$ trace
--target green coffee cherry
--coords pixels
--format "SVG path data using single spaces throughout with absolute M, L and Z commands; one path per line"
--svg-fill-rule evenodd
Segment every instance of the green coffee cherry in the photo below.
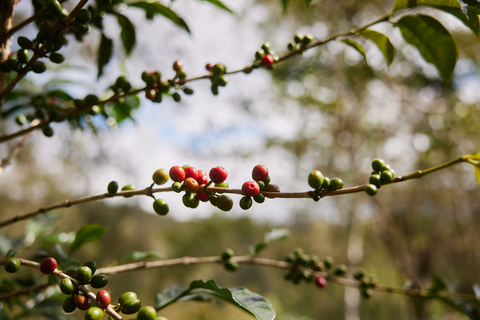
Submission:
M 24 125 L 27 121 L 26 117 L 22 114 L 20 114 L 16 116 L 15 120 L 18 125 Z
M 87 106 L 91 106 L 95 105 L 99 103 L 99 99 L 96 95 L 92 94 L 88 94 L 84 99 L 84 104 Z
M 111 181 L 108 185 L 107 190 L 109 195 L 115 195 L 117 193 L 119 186 L 117 182 L 115 181 Z
M 223 194 L 222 194 L 218 196 L 216 201 L 216 205 L 220 210 L 225 211 L 229 211 L 231 210 L 233 206 L 233 202 L 231 198 Z
M 5 63 L 9 71 L 19 71 L 20 68 L 20 64 L 17 60 L 13 59 L 9 59 L 5 61 Z
M 159 169 L 155 171 L 152 177 L 153 181 L 158 185 L 162 185 L 166 183 L 169 179 L 169 172 L 165 169 Z
M 46 66 L 44 62 L 40 61 L 36 61 L 32 66 L 32 71 L 35 73 L 42 73 L 46 71 Z
M 264 51 L 265 53 L 269 53 L 272 54 L 271 45 L 269 42 L 264 42 L 266 43 L 262 44 L 261 48 L 263 52 Z
M 326 257 L 325 257 L 323 262 L 326 268 L 329 269 L 331 268 L 334 262 L 333 258 L 329 256 L 328 256 Z
M 106 275 L 102 274 L 97 274 L 92 277 L 90 281 L 90 285 L 94 288 L 101 288 L 105 287 L 108 283 L 108 278 Z
M 240 202 L 240 206 L 243 210 L 247 210 L 250 209 L 253 203 L 252 198 L 248 196 L 245 196 L 241 198 Z
M 158 198 L 160 199 L 156 199 L 153 204 L 154 211 L 159 215 L 163 216 L 169 213 L 169 207 L 166 201 L 162 199 Z
M 64 62 L 65 58 L 62 54 L 58 53 L 51 53 L 49 57 L 50 61 L 54 62 L 52 63 L 60 64 Z
M 13 258 L 8 259 L 5 264 L 5 271 L 9 273 L 13 273 L 17 272 L 20 268 L 21 264 L 21 261 L 17 258 Z
M 226 249 L 221 253 L 221 257 L 224 261 L 228 260 L 232 257 L 234 256 L 234 251 L 232 249 L 228 248 Z
M 139 311 L 141 307 L 141 301 L 136 298 L 132 298 L 125 300 L 121 305 L 120 310 L 125 314 L 133 314 Z
M 131 185 L 127 185 L 123 187 L 122 187 L 121 191 L 131 191 L 136 190 L 136 189 L 135 185 L 129 184 Z M 127 196 L 123 196 L 127 198 L 127 197 L 131 197 L 134 195 L 131 195 Z
M 172 97 L 175 102 L 179 102 L 181 101 L 181 97 L 179 93 L 177 92 L 176 92 L 172 94 Z
M 39 33 L 43 36 L 48 37 L 52 36 L 55 32 L 54 26 L 49 22 L 47 21 L 43 21 L 39 26 Z
M 60 284 L 60 288 L 63 294 L 71 295 L 74 292 L 76 287 L 74 282 L 69 278 L 63 278 Z
M 84 263 L 84 266 L 86 266 L 90 268 L 92 272 L 92 275 L 95 274 L 97 267 L 96 263 L 93 261 L 91 260 Z
M 391 182 L 393 180 L 394 176 L 393 172 L 389 170 L 385 170 L 381 172 L 380 177 L 381 183 L 384 184 Z
M 368 195 L 372 196 L 376 195 L 377 191 L 377 187 L 373 184 L 369 184 L 365 187 L 365 191 Z
M 330 181 L 330 186 L 329 184 L 328 190 L 331 191 L 337 190 L 343 188 L 343 181 L 339 178 L 332 178 Z
M 182 201 L 183 203 L 186 207 L 190 208 L 194 207 L 196 203 L 195 198 L 196 198 L 194 194 L 190 192 L 185 192 L 185 193 L 182 197 Z
M 48 39 L 46 40 L 45 40 L 43 44 L 43 48 L 44 48 L 46 52 L 51 52 L 55 49 L 55 45 L 52 40 Z
M 194 93 L 193 89 L 189 88 L 190 87 L 185 87 L 184 89 L 183 87 L 183 92 L 188 95 L 192 95 Z
M 32 49 L 33 45 L 32 41 L 25 37 L 21 36 L 17 38 L 17 42 L 21 48 L 29 50 Z
M 62 12 L 62 5 L 56 0 L 48 0 L 47 3 L 47 8 L 50 13 L 54 16 L 57 17 L 61 16 Z
M 104 314 L 103 310 L 97 307 L 93 307 L 89 308 L 85 315 L 85 320 L 102 320 Z
M 239 265 L 237 261 L 232 260 L 228 260 L 224 262 L 224 266 L 226 270 L 230 271 L 234 271 L 238 270 Z
M 218 75 L 217 81 L 217 85 L 223 87 L 225 87 L 226 86 L 228 82 L 228 78 L 222 75 L 220 75 L 219 77 Z
M 343 265 L 336 266 L 333 271 L 333 274 L 337 276 L 341 276 L 345 274 L 346 273 L 348 269 L 347 266 L 346 266 L 342 264 Z
M 309 186 L 313 188 L 313 189 L 317 189 L 321 187 L 323 183 L 324 178 L 322 173 L 320 171 L 316 170 L 315 170 L 311 172 L 308 177 L 308 182 Z
M 265 55 L 265 51 L 263 49 L 259 49 L 261 50 L 256 51 L 255 56 L 255 58 L 259 60 L 260 59 Z
M 177 193 L 179 193 L 183 191 L 183 185 L 179 182 L 174 182 L 172 185 L 172 190 Z
M 218 87 L 219 86 L 213 85 L 211 87 L 211 91 L 213 95 L 217 95 L 219 94 Z
M 378 174 L 372 174 L 369 179 L 369 183 L 375 185 L 376 187 L 380 187 L 381 183 L 380 175 Z
M 89 267 L 85 266 L 83 266 L 77 269 L 76 278 L 81 284 L 87 284 L 89 281 L 92 275 L 92 271 Z
M 75 299 L 73 296 L 69 296 L 71 297 L 66 298 L 63 303 L 63 309 L 66 313 L 70 313 L 74 311 L 75 311 L 76 307 L 75 303 Z
M 119 298 L 117 303 L 124 304 L 122 303 L 129 299 L 137 299 L 137 294 L 134 292 L 124 292 Z
M 257 195 L 253 197 L 254 201 L 258 203 L 263 203 L 265 200 L 265 196 L 261 193 L 257 194 Z
M 77 15 L 75 18 L 75 20 L 81 23 L 86 23 L 90 21 L 92 17 L 92 15 L 90 11 L 86 9 L 82 9 Z
M 52 137 L 54 135 L 54 131 L 51 127 L 47 126 L 42 129 L 43 134 L 47 137 Z
M 377 172 L 380 172 L 384 169 L 386 165 L 383 159 L 381 159 L 377 158 L 372 161 L 372 169 Z
M 150 306 L 145 306 L 147 307 L 142 308 L 137 315 L 137 320 L 154 320 L 158 317 L 156 317 L 157 313 L 155 309 L 154 308 Z
M 29 58 L 29 51 L 26 49 L 21 49 L 17 51 L 17 59 L 20 63 L 24 64 L 28 62 Z
M 226 66 L 222 64 L 218 63 L 213 66 L 212 71 L 214 75 L 220 75 L 225 73 L 226 71 Z
M 362 269 L 358 269 L 360 270 L 355 271 L 353 274 L 354 279 L 359 280 L 359 281 L 364 278 L 365 274 L 365 271 Z

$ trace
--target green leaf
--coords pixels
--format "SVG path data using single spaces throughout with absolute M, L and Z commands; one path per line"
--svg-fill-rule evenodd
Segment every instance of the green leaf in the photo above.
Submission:
M 234 12 L 222 2 L 218 0 L 201 0 L 204 1 L 209 2 L 218 7 L 233 14 Z
M 452 76 L 458 56 L 457 46 L 453 38 L 440 22 L 431 17 L 423 15 L 405 16 L 394 25 L 400 28 L 402 35 L 406 42 L 416 47 L 422 56 L 426 61 L 435 65 L 440 75 L 444 81 L 448 81 Z
M 121 28 L 121 32 L 120 35 L 127 57 L 131 53 L 134 46 L 135 46 L 136 40 L 135 28 L 131 21 L 125 16 L 121 14 L 117 13 L 115 15 L 119 24 Z
M 430 288 L 429 287 L 430 292 L 434 292 L 435 293 L 441 291 L 447 290 L 448 288 L 443 279 L 436 275 L 433 275 L 432 278 L 432 284 Z
M 47 91 L 47 96 L 50 97 L 55 97 L 61 99 L 65 101 L 72 101 L 73 99 L 69 94 L 62 90 L 52 90 L 48 92 Z
M 84 245 L 88 243 L 93 243 L 99 241 L 102 237 L 107 227 L 97 224 L 86 224 L 81 227 L 79 231 L 77 231 L 75 238 L 70 248 L 71 253 L 80 249 Z
M 128 262 L 145 260 L 148 259 L 152 258 L 159 259 L 165 259 L 166 255 L 163 254 L 158 252 L 153 251 L 143 252 L 137 251 L 133 251 L 128 255 L 118 260 L 118 263 L 121 264 Z
M 190 283 L 189 289 L 184 289 L 180 286 L 176 285 L 165 289 L 159 294 L 157 294 L 155 308 L 157 311 L 177 301 L 190 300 L 198 300 L 198 293 L 206 293 L 211 294 L 218 298 L 220 298 L 252 314 L 257 320 L 273 320 L 276 314 L 270 302 L 264 297 L 252 292 L 245 288 L 237 288 L 229 289 L 219 287 L 212 279 L 206 282 L 202 280 L 196 280 Z
M 366 53 L 362 46 L 358 43 L 350 39 L 346 38 L 346 39 L 339 40 L 344 43 L 358 51 L 363 57 L 366 63 Z
M 101 39 L 98 51 L 97 63 L 98 67 L 98 73 L 97 77 L 99 78 L 103 73 L 103 69 L 105 65 L 109 62 L 112 55 L 113 41 L 110 39 L 106 37 L 104 33 L 102 33 Z
M 360 32 L 361 35 L 375 43 L 376 45 L 382 53 L 385 59 L 387 66 L 390 66 L 394 58 L 395 54 L 395 49 L 388 37 L 383 34 L 373 30 L 366 29 Z
M 279 241 L 284 240 L 288 237 L 289 233 L 288 229 L 274 229 L 269 232 L 265 234 L 264 238 L 264 242 L 269 243 L 273 241 Z
M 480 186 L 480 168 L 476 166 L 474 167 L 475 169 L 475 173 L 477 181 L 477 182 Z
M 476 13 L 470 10 L 467 11 L 467 16 L 461 9 L 449 7 L 438 7 L 438 9 L 451 14 L 456 17 L 467 27 L 474 33 L 477 39 L 479 39 L 480 32 L 480 28 L 479 19 Z
M 287 10 L 289 0 L 280 0 L 281 4 L 282 4 L 283 12 L 285 13 Z
M 457 0 L 396 0 L 393 7 L 393 12 L 396 11 L 400 9 L 423 5 L 428 6 L 444 6 L 462 9 L 460 2 Z
M 312 1 L 313 0 L 302 0 L 304 4 L 307 9 L 309 8 L 310 4 Z
M 178 26 L 184 29 L 188 32 L 190 31 L 187 25 L 184 20 L 177 15 L 172 9 L 157 2 L 153 2 L 137 1 L 139 2 L 128 3 L 128 6 L 132 7 L 136 7 L 145 10 L 148 19 L 148 14 L 154 15 L 159 14 L 165 17 L 170 20 Z

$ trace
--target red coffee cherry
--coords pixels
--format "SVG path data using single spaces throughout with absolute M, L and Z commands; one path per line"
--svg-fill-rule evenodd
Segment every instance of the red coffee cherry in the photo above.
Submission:
M 327 284 L 327 280 L 323 277 L 316 277 L 315 279 L 315 283 L 317 287 L 322 288 L 324 288 Z
M 260 188 L 257 182 L 255 181 L 246 181 L 242 186 L 242 191 L 244 195 L 252 197 L 256 196 L 260 191 Z
M 205 70 L 212 71 L 213 67 L 213 65 L 211 63 L 207 63 L 205 67 L 207 69 Z
M 198 170 L 198 175 L 196 179 L 199 185 L 202 185 L 208 183 L 208 177 L 205 171 L 203 170 Z
M 81 294 L 78 294 L 75 298 L 75 304 L 78 309 L 82 310 L 86 310 L 90 308 L 92 303 L 92 302 L 89 296 Z
M 57 262 L 54 258 L 50 257 L 47 257 L 41 262 L 40 267 L 40 271 L 44 274 L 50 274 L 54 272 L 57 266 Z
M 193 178 L 189 177 L 191 178 L 186 178 L 183 184 L 184 188 L 186 192 L 194 193 L 198 190 L 199 186 L 198 182 Z
M 111 301 L 111 297 L 108 291 L 104 290 L 100 290 L 97 294 L 96 296 L 96 300 L 97 304 L 100 308 L 105 309 L 110 305 Z
M 267 167 L 264 165 L 261 164 L 257 165 L 253 168 L 252 175 L 253 180 L 258 181 L 266 181 L 266 180 L 268 177 L 269 172 Z
M 176 182 L 180 182 L 184 181 L 186 176 L 185 171 L 182 167 L 178 166 L 173 166 L 169 171 L 169 175 L 172 180 Z
M 204 202 L 208 202 L 210 199 L 207 194 L 203 192 L 198 192 L 197 190 L 196 195 L 196 196 L 200 201 Z
M 264 67 L 271 67 L 273 65 L 274 61 L 274 59 L 272 55 L 270 54 L 265 54 L 262 58 L 260 62 L 260 64 Z
M 212 168 L 209 173 L 209 176 L 212 181 L 216 184 L 219 184 L 223 182 L 227 179 L 228 174 L 227 170 L 220 166 L 219 166 Z
M 196 180 L 198 177 L 198 172 L 196 168 L 194 167 L 188 166 L 190 167 L 184 168 L 185 174 L 185 178 L 192 178 Z

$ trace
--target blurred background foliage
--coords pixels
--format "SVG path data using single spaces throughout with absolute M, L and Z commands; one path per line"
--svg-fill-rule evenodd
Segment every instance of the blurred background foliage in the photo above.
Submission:
M 380 284 L 399 286 L 409 284 L 425 288 L 430 285 L 432 275 L 438 275 L 455 286 L 457 292 L 473 294 L 473 285 L 480 282 L 479 197 L 472 166 L 462 164 L 423 178 L 382 188 L 373 199 L 363 194 L 338 196 L 315 203 L 298 199 L 292 201 L 289 221 L 257 220 L 244 213 L 239 218 L 237 205 L 231 213 L 212 212 L 210 217 L 179 222 L 169 217 L 161 218 L 143 210 L 136 203 L 111 206 L 112 200 L 81 205 L 57 211 L 47 220 L 43 217 L 35 219 L 45 224 L 43 237 L 54 232 L 72 233 L 85 223 L 97 223 L 109 227 L 101 241 L 84 247 L 74 254 L 79 261 L 95 260 L 99 266 L 106 266 L 133 251 L 158 251 L 170 257 L 218 255 L 225 247 L 231 247 L 238 254 L 248 254 L 248 246 L 263 240 L 263 234 L 276 227 L 286 227 L 290 232 L 289 239 L 271 244 L 262 256 L 280 260 L 297 247 L 321 257 L 332 256 L 336 262 L 349 265 L 349 275 L 359 267 L 377 275 Z M 446 87 L 431 65 L 427 65 L 414 48 L 403 43 L 398 30 L 382 24 L 375 28 L 388 34 L 397 49 L 395 61 L 388 70 L 378 48 L 359 39 L 367 51 L 367 65 L 357 52 L 338 42 L 332 42 L 276 66 L 271 74 L 271 84 L 259 103 L 258 94 L 231 96 L 231 103 L 254 118 L 286 125 L 288 133 L 275 131 L 258 138 L 266 150 L 278 150 L 295 170 L 295 181 L 278 181 L 281 189 L 304 189 L 300 183 L 312 169 L 318 169 L 330 177 L 341 177 L 347 187 L 368 181 L 370 161 L 379 156 L 393 167 L 398 175 L 433 166 L 464 154 L 480 151 L 479 128 L 478 64 L 480 60 L 477 41 L 471 32 L 446 14 L 423 8 L 419 12 L 433 15 L 445 24 L 458 42 L 459 58 L 452 83 Z M 283 279 L 284 271 L 262 267 L 242 265 L 237 273 L 231 273 L 216 265 L 199 265 L 135 271 L 127 274 L 112 275 L 108 286 L 114 300 L 124 291 L 135 291 L 146 306 L 153 304 L 155 294 L 172 284 L 186 285 L 196 279 L 214 279 L 222 287 L 243 286 L 268 298 L 273 304 L 279 319 L 347 319 L 411 319 L 417 316 L 411 298 L 396 294 L 374 293 L 370 299 L 362 299 L 357 291 L 331 283 L 321 291 L 312 284 L 295 285 Z M 67 178 L 85 186 L 96 181 L 89 168 L 112 161 L 123 165 L 102 148 L 93 156 L 86 156 L 82 148 L 76 148 L 70 135 L 56 137 L 64 172 L 72 172 L 68 177 L 41 171 L 32 145 L 28 144 L 15 161 L 16 176 L 12 185 L 2 184 L 0 191 L 1 216 L 5 218 L 72 197 L 72 193 L 62 185 Z M 284 48 L 296 31 L 309 32 L 320 38 L 358 26 L 375 19 L 391 9 L 394 1 L 314 0 L 307 11 L 301 2 L 290 1 L 285 14 L 278 0 L 258 0 L 247 5 L 266 12 L 255 27 L 276 48 Z M 229 306 L 182 301 L 169 307 L 160 314 L 172 320 L 191 319 L 250 319 L 249 315 Z M 19 255 L 28 259 L 38 249 L 56 254 L 58 250 L 53 243 L 37 242 L 24 230 L 28 223 L 20 223 L 3 230 L 0 236 L 0 248 L 3 255 L 12 247 L 27 246 Z M 423 305 L 419 319 L 467 319 L 467 317 L 437 302 L 429 301 Z M 22 269 L 21 274 L 10 276 L 1 271 L 0 290 L 7 291 L 36 272 Z M 44 295 L 33 295 L 24 305 L 41 310 L 42 303 L 56 299 L 57 291 L 47 290 Z M 231 151 L 248 159 L 254 151 Z M 210 155 L 203 160 L 222 163 L 220 159 Z M 286 200 L 268 200 L 262 207 Z M 238 14 L 239 24 L 244 18 L 244 10 Z M 83 319 L 83 313 L 77 311 L 73 317 Z

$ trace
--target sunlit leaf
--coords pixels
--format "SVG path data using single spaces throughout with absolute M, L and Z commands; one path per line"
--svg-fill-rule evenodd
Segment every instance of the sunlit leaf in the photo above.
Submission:
M 423 15 L 405 16 L 394 25 L 400 28 L 402 35 L 406 42 L 416 47 L 424 59 L 428 62 L 433 64 L 437 69 L 441 77 L 446 81 L 450 79 L 453 73 L 458 55 L 457 46 L 453 38 L 441 23 L 431 17 Z
M 98 51 L 97 63 L 98 67 L 98 73 L 97 77 L 99 78 L 103 73 L 103 69 L 105 65 L 109 62 L 112 54 L 113 42 L 112 40 L 108 38 L 102 33 L 101 39 Z
M 477 182 L 480 186 L 480 168 L 476 166 L 474 167 L 475 169 L 475 173 L 477 181 Z
M 429 6 L 444 6 L 462 9 L 460 2 L 457 0 L 396 0 L 393 7 L 393 11 L 396 11 L 400 9 L 405 8 L 424 5 Z
M 84 245 L 88 243 L 93 243 L 99 241 L 102 237 L 107 227 L 97 224 L 87 224 L 82 226 L 78 232 L 77 232 L 74 240 L 70 247 L 70 251 L 73 252 L 79 249 Z
M 281 4 L 282 4 L 283 12 L 286 12 L 288 6 L 289 0 L 280 0 Z
M 52 90 L 47 92 L 47 96 L 50 97 L 55 97 L 61 99 L 65 101 L 72 101 L 73 99 L 69 94 L 62 90 Z
M 121 38 L 127 57 L 131 52 L 134 46 L 135 46 L 136 40 L 135 28 L 131 21 L 125 16 L 121 14 L 116 13 L 115 15 L 119 24 L 121 28 L 120 38 Z
M 443 279 L 440 277 L 436 275 L 433 275 L 432 278 L 432 284 L 430 288 L 428 289 L 432 292 L 437 292 L 445 290 L 449 289 L 448 288 Z
M 360 53 L 363 57 L 366 62 L 366 53 L 362 46 L 358 43 L 350 39 L 346 38 L 346 39 L 339 40 L 342 42 L 353 48 Z
M 205 1 L 209 2 L 218 7 L 233 14 L 234 12 L 222 2 L 218 0 L 203 0 L 201 1 Z
M 438 7 L 438 9 L 451 14 L 461 20 L 463 24 L 467 27 L 474 33 L 478 40 L 480 33 L 480 28 L 479 19 L 477 13 L 474 12 L 470 10 L 467 11 L 467 16 L 461 9 L 449 7 Z
M 165 6 L 158 2 L 153 2 L 137 1 L 139 2 L 128 3 L 128 6 L 132 7 L 136 7 L 145 10 L 147 17 L 150 13 L 152 15 L 159 14 L 165 17 L 170 20 L 178 26 L 184 29 L 188 32 L 190 32 L 189 28 L 183 19 L 178 16 L 173 10 L 166 6 Z
M 375 43 L 376 45 L 382 53 L 388 66 L 390 66 L 394 58 L 395 54 L 395 49 L 388 37 L 381 33 L 373 30 L 366 29 L 360 32 L 361 35 Z
M 304 4 L 306 7 L 307 8 L 309 8 L 310 4 L 312 1 L 313 0 L 302 0 Z

